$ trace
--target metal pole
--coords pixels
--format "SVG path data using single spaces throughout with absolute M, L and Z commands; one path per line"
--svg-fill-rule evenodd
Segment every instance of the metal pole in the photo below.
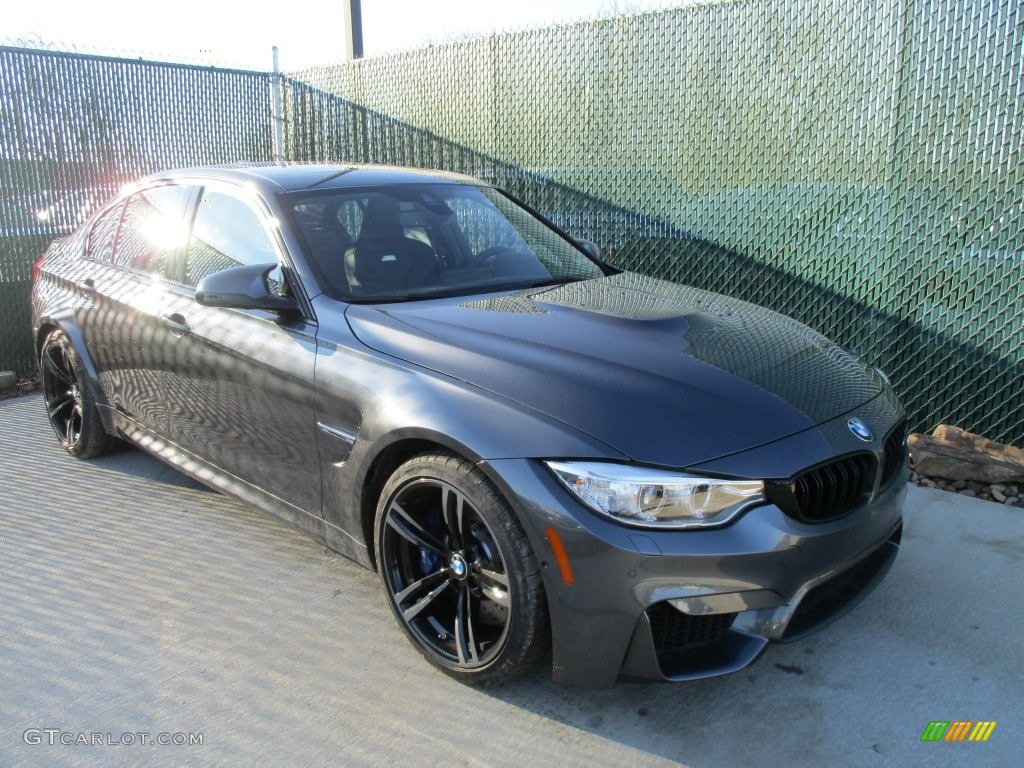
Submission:
M 343 9 L 345 32 L 343 44 L 345 60 L 359 59 L 363 57 L 363 42 L 361 12 L 361 0 L 345 0 Z
M 361 15 L 361 0 L 350 0 L 350 10 L 352 21 L 352 37 L 353 57 L 357 59 L 362 58 L 364 54 L 363 47 L 363 35 Z
M 272 112 L 271 118 L 273 130 L 272 135 L 272 154 L 274 162 L 280 162 L 284 160 L 283 133 L 283 126 L 284 122 L 281 77 L 279 62 L 279 53 L 277 45 L 272 47 L 273 62 L 273 70 L 271 78 Z

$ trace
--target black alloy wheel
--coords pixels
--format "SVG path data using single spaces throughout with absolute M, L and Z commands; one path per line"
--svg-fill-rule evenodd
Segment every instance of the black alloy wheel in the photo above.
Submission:
M 112 440 L 104 429 L 90 392 L 83 384 L 80 365 L 75 351 L 65 333 L 59 330 L 51 333 L 44 342 L 40 357 L 40 367 L 46 411 L 50 423 L 62 447 L 71 455 L 81 458 L 91 458 L 105 453 L 111 446 Z
M 477 684 L 504 682 L 531 672 L 547 654 L 549 631 L 540 574 L 528 542 L 510 508 L 477 468 L 454 455 L 427 454 L 415 457 L 398 469 L 385 487 L 377 518 L 377 561 L 394 614 L 419 650 L 433 663 L 462 681 Z

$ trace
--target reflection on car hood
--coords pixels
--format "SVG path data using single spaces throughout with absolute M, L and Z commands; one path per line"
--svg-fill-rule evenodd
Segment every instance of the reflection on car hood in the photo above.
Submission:
M 636 461 L 682 467 L 783 438 L 850 411 L 876 396 L 885 385 L 870 367 L 809 328 L 769 310 L 723 296 L 630 273 L 480 300 L 448 299 L 398 304 L 350 306 L 346 315 L 356 337 L 373 349 L 457 378 L 516 401 L 588 433 Z

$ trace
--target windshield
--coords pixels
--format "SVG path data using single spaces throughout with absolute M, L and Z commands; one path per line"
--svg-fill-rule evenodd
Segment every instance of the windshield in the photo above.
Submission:
M 510 290 L 575 281 L 602 276 L 602 269 L 551 227 L 493 188 L 444 184 L 415 184 L 303 193 L 289 196 L 288 208 L 328 293 L 348 301 L 396 300 Z

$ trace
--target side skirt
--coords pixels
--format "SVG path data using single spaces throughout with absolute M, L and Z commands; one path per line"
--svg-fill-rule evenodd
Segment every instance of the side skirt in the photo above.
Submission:
M 202 459 L 142 427 L 126 416 L 106 406 L 99 406 L 106 420 L 113 424 L 118 435 L 190 477 L 216 490 L 251 504 L 298 528 L 320 543 L 367 568 L 373 568 L 364 543 L 318 515 L 291 504 L 230 473 Z

